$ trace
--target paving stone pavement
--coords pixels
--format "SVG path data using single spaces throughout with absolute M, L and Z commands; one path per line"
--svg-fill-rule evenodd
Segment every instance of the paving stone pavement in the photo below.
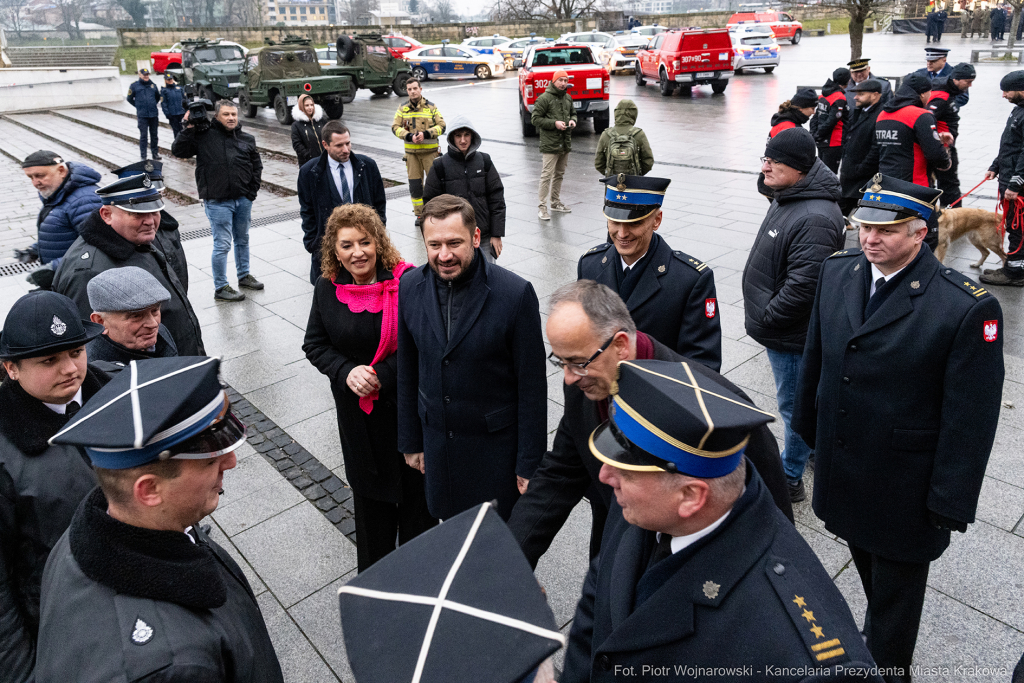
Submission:
M 209 520 L 215 538 L 234 555 L 252 582 L 289 682 L 351 681 L 337 613 L 337 589 L 355 574 L 344 466 L 328 382 L 307 363 L 300 348 L 310 303 L 309 258 L 302 246 L 297 199 L 261 192 L 252 212 L 255 220 L 275 218 L 251 231 L 252 272 L 267 285 L 240 304 L 215 304 L 210 267 L 211 237 L 186 240 L 192 298 L 210 353 L 222 357 L 222 377 L 237 393 L 236 404 L 253 437 L 239 452 L 239 467 L 227 473 L 221 505 Z M 782 46 L 783 66 L 774 73 L 737 76 L 721 98 L 700 90 L 691 98 L 662 98 L 652 85 L 641 90 L 628 75 L 612 78 L 612 104 L 625 96 L 635 100 L 657 159 L 653 174 L 671 178 L 661 233 L 671 245 L 708 262 L 715 271 L 723 329 L 723 372 L 766 410 L 777 411 L 772 374 L 762 347 L 745 335 L 740 278 L 749 248 L 768 205 L 753 187 L 771 112 L 799 85 L 820 84 L 848 54 L 847 36 L 805 39 L 799 46 Z M 932 567 L 915 662 L 925 667 L 994 667 L 998 672 L 971 677 L 1004 682 L 1024 648 L 1024 489 L 1024 422 L 1017 413 L 1024 404 L 1024 343 L 1019 290 L 997 290 L 1005 313 L 1006 401 L 981 496 L 977 520 Z M 553 289 L 575 277 L 577 258 L 605 237 L 600 185 L 591 159 L 598 139 L 584 123 L 576 136 L 562 195 L 574 212 L 541 224 L 536 218 L 536 182 L 541 164 L 535 140 L 520 137 L 515 76 L 484 82 L 430 81 L 424 90 L 444 114 L 469 113 L 504 179 L 508 209 L 507 238 L 499 264 L 531 280 L 540 297 L 543 316 Z M 0 254 L 32 242 L 38 199 L 14 161 L 42 145 L 96 167 L 74 150 L 86 148 L 111 161 L 133 150 L 131 143 L 56 115 L 41 115 L 60 122 L 68 138 L 64 147 L 20 127 L 0 117 Z M 963 189 L 972 188 L 993 158 L 1010 105 L 999 99 L 998 79 L 1013 66 L 981 63 L 970 103 L 962 111 L 960 149 Z M 589 512 L 582 502 L 536 570 L 561 628 L 567 632 L 586 566 Z M 385 177 L 404 181 L 400 144 L 389 131 L 398 98 L 369 97 L 363 90 L 345 112 L 357 151 L 373 155 Z M 797 525 L 862 620 L 865 600 L 845 543 L 831 535 L 804 502 L 796 506 Z M 878 74 L 896 76 L 923 65 L 923 43 L 918 36 L 866 35 L 864 50 Z M 421 265 L 424 253 L 407 196 L 392 196 L 388 203 L 389 232 L 406 259 Z M 282 166 L 289 155 L 286 129 L 263 109 L 258 119 L 245 124 Z M 125 103 L 111 103 L 101 119 L 94 109 L 87 116 L 132 136 L 135 123 L 112 112 L 132 112 Z M 170 207 L 185 232 L 208 227 L 201 204 Z M 19 275 L 0 278 L 0 317 L 29 286 Z M 973 278 L 974 248 L 965 242 L 955 244 L 947 261 Z M 549 375 L 548 430 L 553 432 L 561 415 L 560 377 Z M 966 58 L 969 47 L 989 44 L 948 35 L 952 63 Z M 995 188 L 987 184 L 966 204 L 991 209 Z M 961 680 L 966 674 L 952 671 L 922 678 L 941 681 Z M 187 183 L 187 173 L 167 183 Z

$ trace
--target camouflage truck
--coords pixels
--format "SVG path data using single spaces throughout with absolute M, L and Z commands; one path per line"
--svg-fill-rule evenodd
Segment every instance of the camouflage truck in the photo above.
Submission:
M 288 125 L 292 123 L 291 107 L 296 104 L 299 96 L 308 94 L 321 106 L 330 119 L 341 118 L 344 109 L 343 98 L 352 88 L 352 77 L 348 75 L 324 75 L 309 40 L 290 38 L 278 44 L 268 40 L 268 45 L 248 51 L 242 73 L 242 83 L 238 96 L 239 108 L 244 117 L 251 118 L 256 116 L 258 107 L 272 107 L 280 124 Z
M 222 98 L 233 99 L 237 96 L 241 83 L 241 75 L 245 60 L 244 48 L 236 44 L 217 40 L 210 41 L 199 39 L 182 41 L 181 83 L 185 86 L 192 86 L 196 95 L 213 103 Z
M 406 94 L 406 82 L 410 76 L 410 66 L 402 59 L 392 56 L 389 47 L 379 33 L 362 33 L 349 36 L 345 35 L 339 36 L 335 45 L 335 51 L 337 55 L 337 66 L 324 67 L 323 71 L 327 74 L 348 75 L 352 77 L 352 88 L 342 100 L 346 103 L 352 102 L 358 88 L 369 89 L 374 95 L 388 95 L 393 92 L 403 98 Z

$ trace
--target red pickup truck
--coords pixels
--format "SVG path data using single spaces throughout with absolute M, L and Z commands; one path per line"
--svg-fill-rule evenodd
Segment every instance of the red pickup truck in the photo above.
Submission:
M 554 72 L 565 69 L 570 81 L 569 90 L 578 119 L 592 118 L 595 132 L 601 134 L 610 124 L 609 96 L 610 74 L 596 59 L 589 46 L 561 43 L 544 43 L 528 47 L 525 52 L 522 66 L 519 72 L 519 104 L 523 135 L 528 138 L 538 134 L 530 119 L 537 99 L 547 88 Z
M 644 86 L 647 78 L 658 81 L 662 96 L 671 96 L 677 87 L 689 94 L 694 85 L 711 84 L 714 93 L 723 93 L 733 73 L 732 63 L 734 51 L 728 29 L 671 29 L 670 30 L 654 36 L 649 47 L 638 52 L 635 70 L 636 85 Z

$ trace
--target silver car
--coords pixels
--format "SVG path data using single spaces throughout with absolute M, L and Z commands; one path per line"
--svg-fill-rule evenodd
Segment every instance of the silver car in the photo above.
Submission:
M 774 34 L 768 26 L 739 26 L 729 30 L 735 53 L 733 66 L 735 73 L 739 74 L 745 69 L 763 68 L 766 73 L 771 73 L 780 63 L 780 49 Z

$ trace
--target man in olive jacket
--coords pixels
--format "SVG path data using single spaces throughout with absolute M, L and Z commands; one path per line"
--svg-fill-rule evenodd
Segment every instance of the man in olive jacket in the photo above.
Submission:
M 654 166 L 654 155 L 646 135 L 643 130 L 635 126 L 639 109 L 631 99 L 622 99 L 616 107 L 614 114 L 615 125 L 601 133 L 595 158 L 595 167 L 598 172 L 606 176 L 621 174 L 645 176 Z M 632 158 L 620 159 L 616 153 L 626 149 L 629 145 L 615 144 L 621 138 L 617 136 L 628 136 L 632 141 L 633 151 Z
M 550 85 L 537 99 L 532 114 L 532 124 L 539 130 L 540 142 L 539 147 L 543 160 L 539 189 L 539 210 L 538 217 L 542 220 L 550 220 L 548 209 L 548 197 L 550 193 L 550 207 L 552 211 L 567 213 L 572 211 L 560 201 L 560 190 L 571 147 L 571 131 L 576 125 L 577 119 L 571 96 L 568 92 L 569 82 L 567 72 L 563 70 L 555 71 Z

